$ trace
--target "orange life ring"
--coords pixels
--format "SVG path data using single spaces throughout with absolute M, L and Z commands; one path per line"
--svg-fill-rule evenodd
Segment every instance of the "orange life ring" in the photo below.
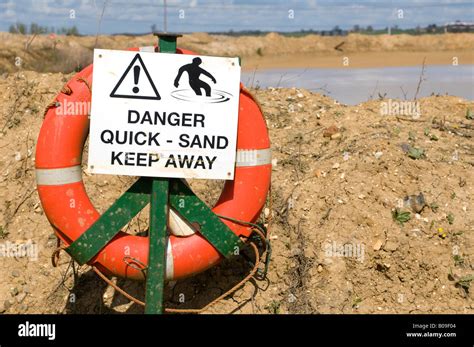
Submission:
M 64 103 L 87 103 L 91 101 L 90 87 L 92 83 L 92 63 L 73 77 L 62 90 L 48 109 L 38 138 L 36 150 L 36 172 L 37 188 L 44 211 L 59 238 L 68 246 L 91 226 L 100 216 L 88 197 L 82 179 L 82 170 L 81 166 L 83 147 L 89 131 L 89 117 L 87 109 L 76 115 L 60 115 L 55 111 L 55 107 Z M 241 85 L 239 104 L 239 114 L 236 167 L 234 181 L 227 181 L 218 201 L 213 209 L 214 213 L 235 219 L 252 222 L 257 220 L 265 203 L 269 189 L 271 176 L 271 158 L 270 143 L 266 124 L 259 106 L 250 93 Z M 167 263 L 166 276 L 167 280 L 183 278 L 203 271 L 216 264 L 223 256 L 197 232 L 180 237 L 172 233 L 169 238 L 167 249 Z M 134 279 L 144 279 L 142 271 L 124 261 L 125 254 L 146 265 L 148 261 L 149 242 L 147 237 L 134 236 L 121 232 L 88 263 L 111 275 Z M 221 219 L 236 235 L 250 236 L 250 228 L 241 224 Z M 131 48 L 135 51 L 154 51 L 154 47 Z M 196 54 L 193 52 L 178 48 L 177 53 L 184 54 Z

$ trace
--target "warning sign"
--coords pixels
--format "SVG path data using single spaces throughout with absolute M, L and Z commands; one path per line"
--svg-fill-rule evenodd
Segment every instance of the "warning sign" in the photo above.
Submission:
M 240 66 L 237 58 L 232 58 L 108 50 L 96 49 L 94 53 L 94 65 L 88 166 L 91 173 L 123 175 L 215 179 L 233 179 L 235 162 L 240 82 Z
M 148 71 L 145 66 L 142 59 L 139 54 L 136 54 L 134 58 L 131 62 L 114 88 L 109 97 L 129 98 L 146 99 L 155 99 L 159 100 L 161 99 Z M 140 79 L 141 71 L 143 71 L 142 75 L 146 75 Z M 131 83 L 131 79 L 133 76 L 133 86 Z

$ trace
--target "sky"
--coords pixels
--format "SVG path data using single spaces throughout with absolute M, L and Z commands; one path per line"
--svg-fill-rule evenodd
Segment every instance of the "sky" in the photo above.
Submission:
M 328 30 L 337 25 L 344 29 L 349 29 L 356 25 L 380 28 L 397 25 L 401 28 L 424 26 L 434 23 L 441 25 L 455 20 L 474 21 L 474 0 L 325 0 L 167 0 L 167 31 L 174 32 L 227 31 L 231 30 L 298 31 L 303 29 Z M 33 22 L 44 26 L 65 27 L 76 26 L 81 34 L 94 34 L 98 31 L 103 34 L 124 33 L 145 33 L 151 31 L 151 26 L 155 24 L 157 30 L 164 30 L 164 0 L 0 0 L 0 31 L 7 31 L 9 26 L 18 22 L 29 24 Z

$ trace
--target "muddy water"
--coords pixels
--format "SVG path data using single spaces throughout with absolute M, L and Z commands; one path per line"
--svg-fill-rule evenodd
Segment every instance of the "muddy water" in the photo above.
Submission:
M 421 73 L 421 66 L 414 67 L 396 67 L 343 69 L 339 68 L 309 69 L 292 68 L 249 71 L 242 73 L 242 82 L 248 86 L 273 87 L 294 87 L 307 89 L 328 95 L 342 103 L 352 105 L 366 101 L 371 98 L 377 99 L 379 95 L 389 98 L 413 98 L 416 92 Z M 474 65 L 460 65 L 456 66 L 444 65 L 426 66 L 419 92 L 420 97 L 434 94 L 453 95 L 472 100 L 474 99 Z

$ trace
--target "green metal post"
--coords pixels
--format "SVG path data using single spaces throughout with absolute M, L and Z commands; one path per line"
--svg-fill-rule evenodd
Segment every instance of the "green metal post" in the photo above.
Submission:
M 150 202 L 149 251 L 146 286 L 146 299 L 145 314 L 159 314 L 163 313 L 163 297 L 164 285 L 166 274 L 166 265 L 167 227 L 169 207 L 168 203 L 169 189 L 169 180 L 164 178 L 152 178 L 152 186 Z
M 153 35 L 158 36 L 159 42 L 158 47 L 159 45 L 159 52 L 162 53 L 176 53 L 177 43 L 177 38 L 183 36 L 180 34 L 175 34 L 163 32 L 155 32 Z
M 149 250 L 146 286 L 146 297 L 145 314 L 162 314 L 164 310 L 163 305 L 163 300 L 164 284 L 166 277 L 166 263 L 167 229 L 169 210 L 169 179 L 163 178 L 151 178 L 152 184 L 150 203 Z M 176 53 L 177 39 L 180 35 L 161 33 L 154 33 L 159 39 L 159 51 L 162 53 Z

